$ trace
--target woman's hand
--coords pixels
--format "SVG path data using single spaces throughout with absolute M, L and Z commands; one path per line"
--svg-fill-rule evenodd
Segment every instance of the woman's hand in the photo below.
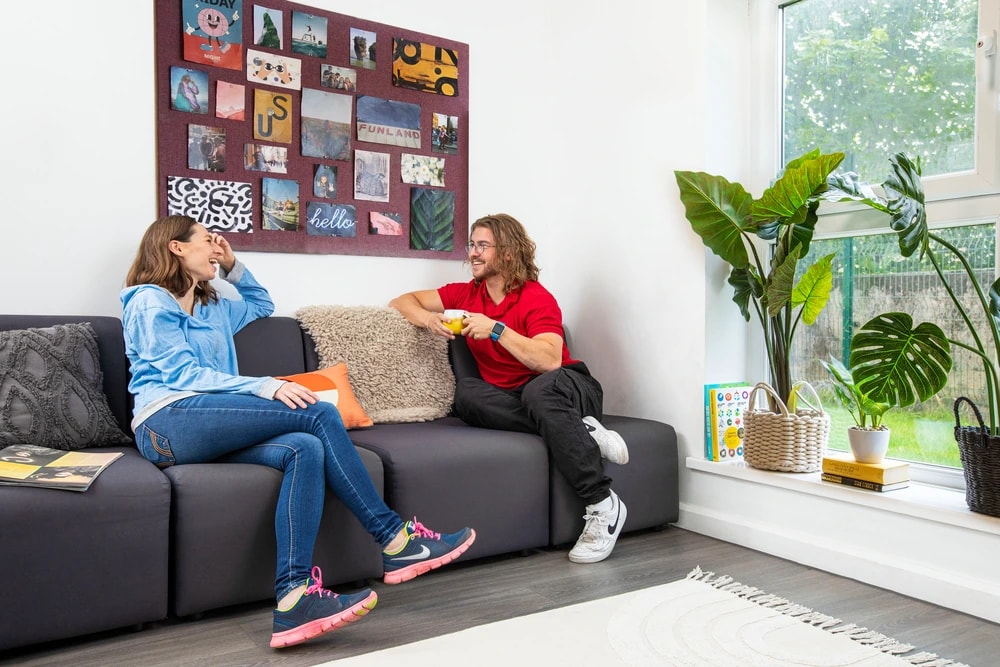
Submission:
M 308 405 L 315 404 L 319 399 L 318 395 L 304 386 L 294 382 L 288 381 L 281 385 L 275 393 L 272 399 L 281 401 L 291 409 L 304 408 Z
M 217 250 L 217 260 L 219 264 L 227 273 L 231 272 L 235 265 L 235 255 L 231 246 L 226 238 L 216 232 L 211 235 L 213 243 Z

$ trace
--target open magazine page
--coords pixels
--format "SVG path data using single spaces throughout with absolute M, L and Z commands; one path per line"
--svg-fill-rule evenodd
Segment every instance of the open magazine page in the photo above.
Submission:
M 66 451 L 33 445 L 13 445 L 0 450 L 0 485 L 14 485 L 82 491 L 86 491 L 100 473 L 123 454 L 119 452 Z

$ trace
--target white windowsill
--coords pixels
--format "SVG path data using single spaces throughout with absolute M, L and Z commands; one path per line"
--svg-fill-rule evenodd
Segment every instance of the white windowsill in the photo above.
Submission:
M 996 535 L 1000 535 L 1000 519 L 971 511 L 966 504 L 964 491 L 911 481 L 910 487 L 882 493 L 853 488 L 821 481 L 821 473 L 787 473 L 767 471 L 753 468 L 744 463 L 715 462 L 693 457 L 686 457 L 686 467 L 692 470 L 827 498 L 869 507 Z

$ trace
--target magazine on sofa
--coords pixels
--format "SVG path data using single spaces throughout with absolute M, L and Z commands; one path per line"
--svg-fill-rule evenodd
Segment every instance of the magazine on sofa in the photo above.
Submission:
M 0 450 L 0 485 L 26 486 L 70 490 L 82 492 L 87 490 L 99 474 L 123 454 L 119 452 L 66 451 L 33 445 L 12 445 Z

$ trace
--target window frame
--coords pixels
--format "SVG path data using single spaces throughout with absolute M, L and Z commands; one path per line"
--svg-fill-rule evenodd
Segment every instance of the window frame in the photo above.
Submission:
M 1000 65 L 1000 4 L 991 0 L 979 0 L 979 36 L 993 34 L 997 47 L 995 56 L 986 56 L 983 48 L 977 46 L 976 67 L 977 76 L 976 107 L 976 167 L 971 171 L 923 178 L 929 226 L 936 228 L 988 222 L 995 222 L 1000 236 Z M 762 192 L 768 185 L 765 175 L 776 173 L 781 167 L 783 69 L 782 8 L 803 0 L 762 0 L 750 5 L 750 26 L 755 36 L 751 48 L 755 83 L 752 87 L 754 97 L 750 106 L 750 126 L 762 128 L 751 141 L 750 173 L 758 175 L 749 181 L 755 192 Z M 816 238 L 834 238 L 887 230 L 885 215 L 861 205 L 823 203 L 819 211 L 820 221 L 816 229 Z M 916 463 L 911 466 L 911 477 L 915 481 L 955 488 L 965 488 L 964 476 L 960 468 L 953 469 L 931 464 Z M 748 355 L 748 377 L 768 377 L 768 365 L 761 331 L 751 327 L 749 349 L 759 353 Z M 769 244 L 761 242 L 761 251 L 770 252 Z M 825 151 L 836 150 L 833 146 L 819 148 Z M 1000 254 L 1000 237 L 997 245 Z

